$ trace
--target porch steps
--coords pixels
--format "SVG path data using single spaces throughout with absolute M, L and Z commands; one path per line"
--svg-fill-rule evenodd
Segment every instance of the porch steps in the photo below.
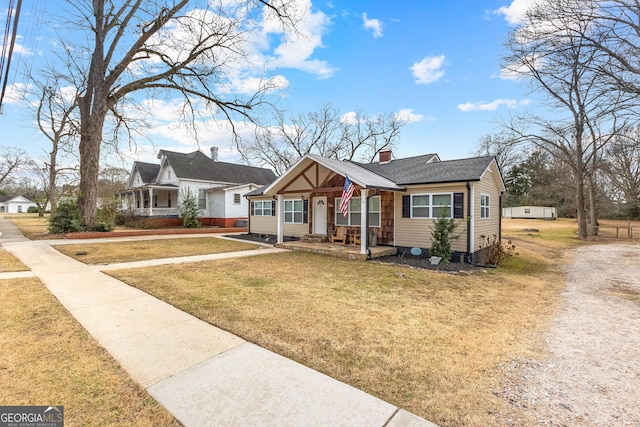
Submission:
M 301 240 L 301 242 L 310 243 L 324 243 L 328 242 L 328 236 L 320 234 L 306 234 Z

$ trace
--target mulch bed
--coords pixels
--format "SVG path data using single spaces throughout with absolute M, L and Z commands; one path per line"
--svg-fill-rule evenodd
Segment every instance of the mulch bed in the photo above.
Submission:
M 455 274 L 469 274 L 485 270 L 486 268 L 467 263 L 453 262 L 446 263 L 442 262 L 438 264 L 431 264 L 428 258 L 419 256 L 414 256 L 408 253 L 403 254 L 399 254 L 377 258 L 373 261 L 398 265 L 407 266 L 414 268 L 425 269 L 429 270 Z

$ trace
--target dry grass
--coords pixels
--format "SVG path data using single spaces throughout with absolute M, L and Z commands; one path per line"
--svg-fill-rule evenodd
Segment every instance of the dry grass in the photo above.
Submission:
M 176 266 L 126 270 L 111 273 L 115 276 L 215 325 L 354 386 L 444 426 L 477 426 L 500 425 L 499 417 L 517 410 L 491 393 L 500 385 L 499 364 L 518 356 L 531 356 L 539 346 L 539 336 L 554 312 L 556 298 L 562 286 L 560 277 L 547 268 L 545 257 L 524 260 L 513 267 L 465 276 L 457 276 L 382 264 L 352 261 L 298 252 Z
M 211 237 L 204 237 L 200 238 L 188 238 L 160 239 L 103 243 L 89 243 L 55 246 L 56 250 L 87 264 L 100 264 L 136 261 L 174 257 L 221 253 L 255 249 L 260 246 L 254 244 Z M 80 252 L 86 255 L 76 255 Z
M 14 223 L 21 231 L 24 235 L 30 239 L 42 239 L 51 237 L 48 233 L 48 228 L 49 224 L 48 222 L 49 214 L 39 218 L 38 214 L 30 214 L 22 213 L 24 214 L 7 215 L 4 217 Z
M 178 422 L 140 387 L 134 383 L 105 350 L 101 348 L 36 279 L 4 280 L 0 282 L 0 392 L 0 402 L 5 405 L 63 405 L 65 409 L 65 425 L 72 426 L 104 425 L 113 426 L 179 426 Z
M 12 272 L 27 271 L 30 269 L 21 262 L 14 256 L 6 250 L 0 248 L 0 272 Z

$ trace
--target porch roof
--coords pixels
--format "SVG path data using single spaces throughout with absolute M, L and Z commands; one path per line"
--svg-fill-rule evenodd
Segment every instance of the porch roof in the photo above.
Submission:
M 299 174 L 303 171 L 312 163 L 316 163 L 325 167 L 342 176 L 348 176 L 351 181 L 365 189 L 372 189 L 396 191 L 405 191 L 404 187 L 400 186 L 388 179 L 366 169 L 352 162 L 327 158 L 311 154 L 308 154 L 304 156 L 284 174 L 277 179 L 271 184 L 246 195 L 275 195 L 287 185 L 291 178 Z
M 118 191 L 120 192 L 118 193 L 125 193 L 129 192 L 142 190 L 147 189 L 151 189 L 178 190 L 179 186 L 172 184 L 145 184 L 143 185 L 138 187 L 134 187 Z

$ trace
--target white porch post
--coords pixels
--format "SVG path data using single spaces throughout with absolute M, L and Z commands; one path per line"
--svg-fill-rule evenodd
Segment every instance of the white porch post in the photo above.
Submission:
M 153 188 L 150 187 L 149 190 L 149 216 L 153 216 Z
M 277 243 L 283 243 L 283 236 L 284 214 L 284 195 L 280 194 L 277 197 L 276 213 L 277 229 Z
M 367 233 L 368 232 L 367 227 L 367 214 L 368 216 L 367 207 L 367 200 L 368 190 L 364 189 L 360 190 L 361 206 L 361 254 L 367 254 L 367 240 L 368 236 Z

